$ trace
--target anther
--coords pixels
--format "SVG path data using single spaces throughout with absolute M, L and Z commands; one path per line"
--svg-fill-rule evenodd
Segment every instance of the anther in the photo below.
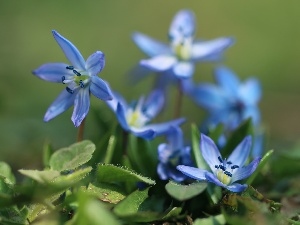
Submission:
M 225 170 L 224 174 L 230 177 L 232 177 L 232 174 L 230 172 L 226 171 Z
M 228 161 L 227 164 L 230 165 L 233 163 L 230 161 Z
M 73 73 L 78 76 L 81 76 L 81 74 L 77 71 L 74 69 L 73 68 Z
M 74 68 L 73 66 L 67 66 L 66 69 L 71 70 L 75 69 Z
M 214 168 L 219 169 L 219 166 L 217 165 L 214 166 L 216 167 Z
M 224 166 L 220 165 L 219 166 L 219 167 L 221 170 L 226 171 L 226 168 Z
M 84 88 L 84 84 L 82 80 L 79 81 L 79 86 L 82 88 Z
M 221 157 L 219 155 L 218 157 L 218 161 L 219 159 L 220 163 L 223 163 L 223 161 Z
M 74 90 L 73 90 L 68 87 L 66 87 L 67 92 L 70 92 L 68 93 L 73 94 L 74 92 Z
M 232 170 L 240 167 L 238 165 L 235 165 L 231 166 L 231 168 Z
M 65 80 L 65 76 L 62 76 L 62 82 L 63 84 Z

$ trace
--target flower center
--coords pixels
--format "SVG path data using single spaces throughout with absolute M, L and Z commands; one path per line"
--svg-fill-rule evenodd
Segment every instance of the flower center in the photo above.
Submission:
M 235 169 L 239 168 L 239 166 L 237 165 L 233 165 L 231 161 L 227 161 L 226 159 L 222 160 L 221 156 L 219 156 L 218 159 L 220 163 L 219 165 L 215 165 L 215 168 L 218 169 L 214 172 L 217 177 L 223 184 L 227 185 L 231 183 L 232 174 Z
M 191 57 L 192 42 L 192 38 L 182 38 L 182 39 L 175 41 L 173 41 L 171 45 L 172 45 L 173 50 L 175 54 L 180 60 L 184 61 L 188 61 Z
M 136 105 L 128 109 L 126 113 L 126 120 L 129 126 L 139 128 L 143 127 L 150 119 L 143 111 L 142 108 L 143 108 L 144 98 L 140 98 L 140 99 Z
M 69 93 L 73 94 L 77 88 L 85 88 L 90 81 L 90 77 L 87 73 L 86 71 L 81 71 L 77 70 L 72 66 L 67 66 L 66 69 L 71 71 L 75 74 L 64 76 L 62 78 L 62 83 L 64 84 L 68 84 L 68 87 L 67 85 L 66 89 Z

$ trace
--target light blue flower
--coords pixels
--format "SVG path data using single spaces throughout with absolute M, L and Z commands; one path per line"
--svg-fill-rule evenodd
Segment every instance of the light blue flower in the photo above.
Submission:
M 55 39 L 63 51 L 70 64 L 60 63 L 50 63 L 44 64 L 32 72 L 33 74 L 42 79 L 47 81 L 65 84 L 67 84 L 66 89 L 62 91 L 55 101 L 49 107 L 44 117 L 44 121 L 47 122 L 65 111 L 74 104 L 74 110 L 71 118 L 75 126 L 78 127 L 86 116 L 89 110 L 90 102 L 90 93 L 91 93 L 98 98 L 106 101 L 112 99 L 111 91 L 107 83 L 98 77 L 97 75 L 104 68 L 105 62 L 105 56 L 101 51 L 97 51 L 88 57 L 89 58 L 85 61 L 78 49 L 68 40 L 58 33 L 57 31 L 53 30 L 52 33 Z
M 195 18 L 193 12 L 188 10 L 180 10 L 175 16 L 169 29 L 169 44 L 165 44 L 146 35 L 138 32 L 134 33 L 132 37 L 136 45 L 146 54 L 152 58 L 139 61 L 141 65 L 155 72 L 163 72 L 163 73 L 171 71 L 174 76 L 181 79 L 191 77 L 194 73 L 195 67 L 194 63 L 201 61 L 212 61 L 219 60 L 224 50 L 231 46 L 234 42 L 234 39 L 230 37 L 224 37 L 206 41 L 200 40 L 194 41 L 195 25 Z
M 206 83 L 202 83 L 196 86 L 187 88 L 187 86 L 185 89 L 195 102 L 204 108 L 209 112 L 209 116 L 206 122 L 207 127 L 213 127 L 220 123 L 224 124 L 225 130 L 233 130 L 239 126 L 245 119 L 251 118 L 254 125 L 258 125 L 260 122 L 260 112 L 258 107 L 258 103 L 261 97 L 261 87 L 259 82 L 256 78 L 251 78 L 242 83 L 238 79 L 232 71 L 225 67 L 218 67 L 215 71 L 215 78 L 217 85 Z
M 201 133 L 201 147 L 202 155 L 212 172 L 203 169 L 191 167 L 183 165 L 177 166 L 177 169 L 186 175 L 194 179 L 200 180 L 204 180 L 210 182 L 227 189 L 232 192 L 242 192 L 247 188 L 247 184 L 241 184 L 235 182 L 241 180 L 242 180 L 250 176 L 254 172 L 258 165 L 261 159 L 260 157 L 255 158 L 251 163 L 244 167 L 244 165 L 249 156 L 251 144 L 251 136 L 247 136 L 234 150 L 231 154 L 228 159 L 223 159 L 218 149 L 212 139 L 205 135 Z
M 161 90 L 153 90 L 145 101 L 145 97 L 142 97 L 136 102 L 134 102 L 130 105 L 128 105 L 121 95 L 117 93 L 113 93 L 113 100 L 106 102 L 115 113 L 120 124 L 125 131 L 133 133 L 136 136 L 141 137 L 145 139 L 152 139 L 157 136 L 167 133 L 171 127 L 175 127 L 178 126 L 186 120 L 182 118 L 163 123 L 155 124 L 149 124 L 150 121 L 159 113 L 163 106 L 165 101 L 164 96 Z
M 168 143 L 163 143 L 158 146 L 158 157 L 159 163 L 157 167 L 157 172 L 161 180 L 166 180 L 171 179 L 177 182 L 180 182 L 188 178 L 188 177 L 176 169 L 176 166 L 181 164 L 190 166 L 194 166 L 191 159 L 191 152 L 190 154 L 191 148 L 188 146 L 183 146 L 183 135 L 182 130 L 178 127 L 173 127 L 166 135 Z

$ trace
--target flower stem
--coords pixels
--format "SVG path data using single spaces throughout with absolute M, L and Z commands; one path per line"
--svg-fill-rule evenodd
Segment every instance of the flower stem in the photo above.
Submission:
M 123 152 L 123 156 L 126 156 L 127 155 L 128 141 L 128 132 L 124 130 L 123 129 L 122 138 L 123 138 L 122 141 Z
M 84 129 L 85 125 L 85 120 L 84 118 L 80 125 L 78 129 L 77 138 L 77 142 L 79 142 L 83 140 Z
M 176 118 L 180 117 L 182 104 L 182 100 L 183 94 L 181 86 L 181 82 L 182 81 L 178 80 L 177 91 L 177 96 L 175 102 L 174 118 Z

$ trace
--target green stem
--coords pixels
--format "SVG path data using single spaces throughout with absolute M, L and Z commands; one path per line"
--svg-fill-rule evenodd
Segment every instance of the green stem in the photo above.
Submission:
M 83 139 L 84 130 L 85 124 L 85 120 L 84 118 L 78 129 L 77 138 L 77 142 L 81 142 Z
M 128 148 L 127 150 L 128 146 L 128 132 L 124 130 L 123 129 L 122 138 L 123 136 L 122 142 L 123 152 L 123 156 L 126 156 L 127 154 Z
M 183 95 L 181 86 L 181 82 L 182 81 L 178 80 L 177 91 L 177 97 L 175 101 L 175 107 L 174 114 L 174 118 L 176 118 L 180 117 L 181 114 L 182 100 Z

